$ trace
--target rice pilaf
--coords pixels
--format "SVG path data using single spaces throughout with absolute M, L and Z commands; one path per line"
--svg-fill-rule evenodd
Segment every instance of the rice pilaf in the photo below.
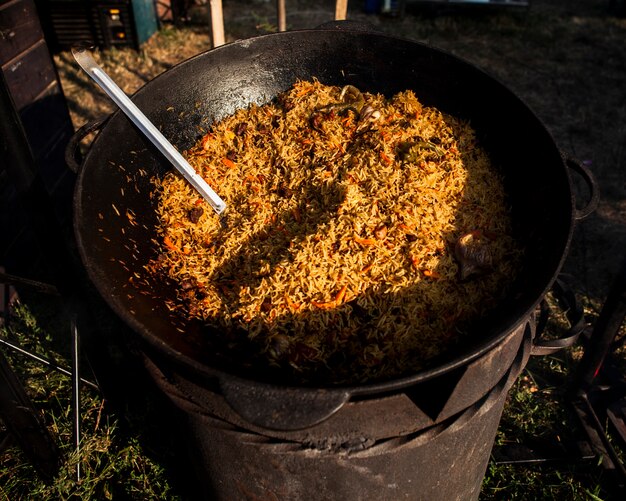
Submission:
M 390 98 L 362 92 L 349 85 L 343 88 L 301 80 L 269 104 L 242 109 L 211 126 L 211 130 L 184 155 L 193 167 L 213 186 L 228 205 L 225 226 L 198 194 L 174 171 L 155 181 L 158 204 L 160 255 L 148 266 L 149 272 L 177 283 L 177 298 L 169 307 L 254 346 L 269 366 L 281 367 L 303 381 L 351 383 L 398 376 L 416 370 L 465 336 L 471 323 L 495 306 L 517 270 L 520 253 L 512 236 L 510 215 L 501 178 L 468 123 L 421 104 L 410 89 Z M 459 240 L 468 235 L 479 238 L 490 259 L 481 271 L 460 279 Z

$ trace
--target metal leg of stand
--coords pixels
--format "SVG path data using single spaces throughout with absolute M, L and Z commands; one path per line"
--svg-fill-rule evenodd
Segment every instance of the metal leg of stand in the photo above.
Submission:
M 14 343 L 0 337 L 0 345 L 10 349 L 14 352 L 27 357 L 51 369 L 71 378 L 73 373 L 69 370 L 59 365 L 55 362 L 43 356 L 33 353 Z M 96 383 L 86 378 L 80 377 L 80 382 L 85 385 L 97 390 L 101 389 Z
M 71 317 L 71 325 L 72 361 L 72 396 L 73 418 L 73 436 L 75 449 L 78 457 L 80 452 L 81 426 L 80 397 L 79 355 L 79 334 L 75 315 Z M 76 464 L 76 482 L 80 481 L 82 476 L 81 467 L 81 462 L 79 459 Z
M 71 377 L 72 393 L 73 442 L 77 456 L 80 454 L 81 426 L 80 388 L 82 382 L 98 390 L 98 385 L 80 377 L 80 352 L 79 333 L 76 314 L 72 314 L 70 320 L 71 350 L 71 370 L 64 369 L 52 361 L 23 349 L 7 340 L 0 338 L 0 344 L 16 352 L 29 357 L 59 372 Z M 36 437 L 37 443 L 30 438 L 30 442 L 21 444 L 31 456 L 35 455 L 35 461 L 43 465 L 44 473 L 49 475 L 51 470 L 49 457 L 54 453 L 45 449 L 46 440 L 50 441 L 53 439 L 41 438 L 43 432 Z M 57 296 L 60 295 L 55 287 L 41 282 L 26 279 L 0 272 L 0 283 L 24 286 L 39 292 Z M 20 388 L 16 378 L 12 376 L 8 363 L 4 363 L 1 373 L 5 388 L 13 388 L 12 395 L 18 395 L 24 401 L 20 404 L 21 408 L 28 409 L 27 398 L 24 391 Z M 7 410 L 11 418 L 10 426 L 17 427 L 17 432 L 21 432 L 19 426 L 27 419 L 32 419 L 27 416 L 23 418 L 23 412 L 16 414 L 11 402 L 17 402 L 16 397 L 8 397 L 9 404 L 0 406 L 0 410 Z M 80 459 L 76 465 L 76 481 L 80 481 L 82 476 Z M 40 456 L 47 455 L 45 464 Z M 20 434 L 18 438 L 22 439 Z
M 16 276 L 7 274 L 0 270 L 0 284 L 4 284 L 7 286 L 16 285 L 21 287 L 25 287 L 34 291 L 53 296 L 59 296 L 59 292 L 53 285 Z M 56 362 L 37 354 L 33 353 L 14 343 L 0 337 L 0 344 L 10 349 L 15 352 L 28 357 L 50 368 L 67 376 L 72 377 L 72 372 L 69 370 L 60 366 Z M 80 378 L 80 382 L 94 389 L 99 390 L 99 386 L 94 382 L 84 378 Z M 4 325 L 8 327 L 8 307 L 5 311 L 7 314 Z
M 610 290 L 583 355 L 577 373 L 577 377 L 574 384 L 576 389 L 587 389 L 599 373 L 606 358 L 609 353 L 626 316 L 626 260 L 624 260 Z
M 574 409 L 589 439 L 591 445 L 602 456 L 604 469 L 612 474 L 615 489 L 619 496 L 626 494 L 626 467 L 614 448 L 605 428 L 607 421 L 612 422 L 621 438 L 626 436 L 621 416 L 615 415 L 616 405 L 626 401 L 626 379 L 622 373 L 611 374 L 611 365 L 607 363 L 612 352 L 618 345 L 615 340 L 626 317 L 626 258 L 613 282 L 613 283 L 585 348 L 583 356 L 574 377 L 570 393 Z
M 5 284 L 0 281 L 0 299 L 1 303 L 0 308 L 1 310 L 0 325 L 8 325 L 9 318 L 10 298 L 11 292 L 10 294 L 11 287 L 7 284 Z M 2 267 L 0 267 L 0 275 L 4 271 Z

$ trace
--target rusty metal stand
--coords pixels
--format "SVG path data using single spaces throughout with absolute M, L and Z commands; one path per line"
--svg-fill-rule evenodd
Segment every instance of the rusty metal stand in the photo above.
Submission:
M 619 336 L 626 317 L 626 260 L 625 258 L 610 290 L 588 342 L 571 387 L 571 401 L 575 411 L 594 451 L 602 457 L 602 464 L 612 479 L 618 499 L 626 499 L 626 469 L 613 444 L 618 445 L 626 452 L 626 374 L 615 365 L 613 355 L 626 341 L 626 334 Z M 608 422 L 608 427 L 603 424 Z
M 61 463 L 61 456 L 54 438 L 49 432 L 29 398 L 20 380 L 0 350 L 0 417 L 11 435 L 43 477 L 48 480 L 52 479 Z M 98 384 L 80 377 L 79 360 L 80 356 L 79 345 L 79 333 L 77 325 L 76 315 L 72 314 L 70 319 L 71 353 L 71 370 L 61 367 L 53 361 L 29 351 L 4 338 L 0 338 L 0 345 L 22 356 L 26 356 L 47 367 L 70 377 L 72 384 L 73 444 L 76 451 L 80 451 L 81 423 L 80 389 L 83 384 L 99 390 Z M 0 273 L 0 285 L 15 285 L 49 295 L 58 296 L 56 287 L 45 283 Z M 5 328 L 10 328 L 10 316 L 7 308 L 3 320 Z M 81 463 L 77 462 L 75 475 L 78 482 L 81 478 Z
M 524 465 L 541 464 L 559 464 L 584 461 L 591 461 L 597 459 L 597 454 L 587 441 L 583 440 L 556 441 L 548 439 L 530 438 L 519 444 L 509 444 L 502 446 L 494 446 L 492 453 L 492 461 L 496 464 Z M 557 303 L 558 309 L 564 313 L 569 323 L 568 334 L 557 340 L 545 340 L 541 338 L 549 319 L 553 313 L 545 300 L 541 303 L 538 314 L 536 335 L 533 344 L 532 355 L 550 355 L 575 345 L 583 332 L 586 324 L 583 308 L 578 303 L 574 291 L 568 284 L 571 278 L 566 275 L 559 275 L 552 288 L 553 296 Z
M 626 344 L 626 334 L 620 334 L 626 315 L 626 260 L 625 258 L 615 278 L 598 319 L 585 343 L 583 356 L 571 379 L 565 401 L 570 404 L 582 427 L 586 436 L 577 441 L 568 443 L 540 441 L 496 448 L 492 452 L 492 460 L 498 464 L 538 464 L 600 460 L 610 479 L 610 484 L 605 488 L 616 499 L 626 499 L 626 469 L 616 449 L 617 444 L 626 452 L 626 374 L 616 366 L 613 356 L 616 350 Z

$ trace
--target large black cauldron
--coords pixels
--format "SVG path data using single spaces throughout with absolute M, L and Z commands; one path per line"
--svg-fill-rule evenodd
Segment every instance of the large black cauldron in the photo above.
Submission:
M 390 395 L 411 394 L 410 402 L 428 404 L 428 393 L 436 393 L 439 403 L 426 413 L 432 418 L 421 429 L 435 424 L 442 408 L 467 409 L 500 387 L 494 417 L 479 439 L 488 444 L 477 464 L 479 480 L 483 472 L 508 383 L 503 383 L 515 366 L 514 378 L 524 365 L 528 351 L 521 348 L 534 331 L 532 313 L 554 281 L 564 261 L 577 216 L 568 167 L 549 133 L 527 106 L 495 79 L 460 59 L 419 43 L 350 28 L 347 24 L 341 30 L 334 27 L 276 34 L 239 41 L 193 57 L 151 81 L 134 96 L 134 101 L 181 150 L 192 145 L 210 123 L 252 103 L 266 103 L 299 79 L 318 78 L 322 83 L 342 86 L 350 83 L 364 91 L 392 94 L 411 88 L 423 103 L 470 120 L 496 164 L 501 168 L 512 209 L 514 232 L 526 249 L 522 273 L 515 280 L 498 309 L 477 324 L 468 341 L 421 370 L 398 379 L 355 386 L 317 388 L 284 386 L 262 374 L 251 374 L 236 364 L 236 358 L 218 357 L 198 327 L 171 316 L 161 299 L 173 293 L 166 288 L 147 292 L 143 286 L 135 286 L 135 275 L 154 254 L 153 245 L 155 217 L 152 207 L 150 178 L 170 168 L 147 144 L 119 112 L 108 121 L 92 145 L 79 176 L 75 194 L 75 230 L 80 253 L 92 281 L 116 313 L 140 336 L 152 367 L 168 381 L 194 382 L 181 393 L 192 400 L 194 391 L 207 392 L 196 399 L 205 413 L 231 421 L 269 437 L 279 430 L 307 430 L 356 401 L 384 401 Z M 214 399 L 227 402 L 238 417 L 230 419 L 222 404 L 206 403 Z M 415 433 L 416 429 L 399 427 L 392 434 Z M 458 443 L 471 443 L 470 437 L 462 435 Z M 453 456 L 463 457 L 464 453 L 451 447 Z M 444 400 L 452 395 L 457 400 L 450 405 Z M 471 391 L 453 391 L 468 384 Z M 455 414 L 447 414 L 441 418 L 449 421 Z M 500 358 L 499 349 L 510 355 Z M 349 425 L 342 436 L 351 434 Z M 297 438 L 284 436 L 290 443 Z

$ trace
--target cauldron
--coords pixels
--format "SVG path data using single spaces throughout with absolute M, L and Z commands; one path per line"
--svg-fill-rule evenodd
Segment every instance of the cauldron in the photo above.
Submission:
M 430 379 L 467 363 L 492 349 L 513 329 L 525 321 L 553 283 L 566 256 L 576 218 L 585 215 L 576 210 L 568 167 L 578 164 L 566 162 L 546 129 L 529 108 L 502 84 L 474 66 L 444 52 L 413 42 L 379 34 L 344 28 L 308 30 L 264 36 L 241 41 L 195 56 L 149 82 L 134 97 L 134 101 L 180 150 L 191 146 L 212 122 L 252 103 L 264 104 L 299 79 L 317 78 L 323 83 L 342 86 L 350 83 L 365 91 L 389 95 L 412 88 L 422 102 L 471 121 L 496 165 L 501 168 L 511 207 L 515 235 L 525 250 L 523 270 L 514 280 L 498 308 L 478 323 L 468 341 L 431 364 L 428 368 L 397 380 L 332 389 L 343 396 L 388 391 Z M 147 291 L 134 277 L 154 254 L 154 217 L 151 177 L 171 169 L 118 112 L 106 124 L 91 147 L 80 172 L 75 191 L 75 230 L 79 251 L 90 278 L 112 307 L 150 346 L 191 371 L 227 382 L 247 374 L 229 360 L 227 365 L 216 359 L 197 325 L 186 324 L 167 310 L 162 299 L 174 293 L 169 289 Z M 263 380 L 262 373 L 252 377 Z
M 130 326 L 142 343 L 150 368 L 175 395 L 174 400 L 191 399 L 199 412 L 230 422 L 230 426 L 248 426 L 256 433 L 274 437 L 283 429 L 291 444 L 293 430 L 311 430 L 354 402 L 383 401 L 390 395 L 411 394 L 411 402 L 427 401 L 429 391 L 445 396 L 424 428 L 449 420 L 500 387 L 494 418 L 486 429 L 487 448 L 477 466 L 483 473 L 506 391 L 525 363 L 534 331 L 533 313 L 552 285 L 567 255 L 575 221 L 591 211 L 593 203 L 577 211 L 570 176 L 573 167 L 593 185 L 590 174 L 576 163 L 565 159 L 541 121 L 522 101 L 496 79 L 471 64 L 430 46 L 340 24 L 315 29 L 273 34 L 232 43 L 194 56 L 147 83 L 132 99 L 180 150 L 190 147 L 210 124 L 252 103 L 265 104 L 298 80 L 316 78 L 325 84 L 342 86 L 350 84 L 364 91 L 390 95 L 411 88 L 423 104 L 470 121 L 495 164 L 501 170 L 512 214 L 514 235 L 524 248 L 523 268 L 496 309 L 477 322 L 467 340 L 416 372 L 398 378 L 355 385 L 317 387 L 285 385 L 263 373 L 251 373 L 236 363 L 236 358 L 216 353 L 199 326 L 171 314 L 162 301 L 174 293 L 165 286 L 147 290 L 136 278 L 154 255 L 155 222 L 151 178 L 170 169 L 119 111 L 105 123 L 90 149 L 79 173 L 75 193 L 75 231 L 79 252 L 92 282 L 115 312 Z M 443 408 L 454 410 L 440 416 Z M 194 399 L 194 393 L 208 392 Z M 403 434 L 398 427 L 392 433 Z

